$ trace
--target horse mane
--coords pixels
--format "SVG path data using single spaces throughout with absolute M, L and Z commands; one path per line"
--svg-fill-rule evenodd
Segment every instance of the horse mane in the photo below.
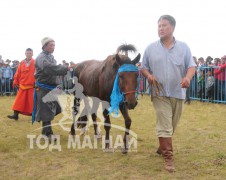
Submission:
M 128 51 L 131 52 L 136 53 L 137 51 L 136 47 L 134 45 L 130 44 L 123 44 L 119 46 L 116 51 L 116 54 L 121 54 L 125 53 L 125 54 L 128 58 Z
M 136 53 L 137 51 L 136 47 L 134 45 L 130 44 L 123 44 L 121 45 L 117 48 L 117 49 L 115 54 L 111 55 L 108 56 L 103 62 L 103 64 L 105 64 L 109 62 L 109 61 L 113 61 L 116 62 L 115 59 L 116 61 L 115 57 L 117 53 L 120 57 L 120 58 L 124 63 L 125 64 L 131 64 L 131 60 L 128 55 L 128 52 Z

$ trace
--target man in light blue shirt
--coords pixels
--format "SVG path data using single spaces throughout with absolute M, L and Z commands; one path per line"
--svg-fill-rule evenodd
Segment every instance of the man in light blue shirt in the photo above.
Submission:
M 10 62 L 8 61 L 7 60 L 4 64 L 3 68 L 2 69 L 2 83 L 1 81 L 3 89 L 3 90 L 7 96 L 9 95 L 12 89 L 11 82 L 13 78 L 13 72 L 10 66 L 9 65 Z
M 183 103 L 186 95 L 186 88 L 188 88 L 191 80 L 195 72 L 195 68 L 196 64 L 194 63 L 192 55 L 189 48 L 186 43 L 176 40 L 173 35 L 176 23 L 175 19 L 169 15 L 164 15 L 159 18 L 158 23 L 158 33 L 160 40 L 150 44 L 145 50 L 142 62 L 142 68 L 141 72 L 147 79 L 150 85 L 155 81 L 159 82 L 162 88 L 162 90 L 157 97 L 155 92 L 153 95 L 153 105 L 155 109 L 156 113 L 156 129 L 157 135 L 159 139 L 159 148 L 157 151 L 157 153 L 162 155 L 165 160 L 165 169 L 170 172 L 174 172 L 175 168 L 173 162 L 173 156 L 172 137 L 180 118 L 183 107 Z

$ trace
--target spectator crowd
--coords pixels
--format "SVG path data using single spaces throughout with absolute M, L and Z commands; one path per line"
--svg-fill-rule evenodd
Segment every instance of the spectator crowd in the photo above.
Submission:
M 15 93 L 16 91 L 12 86 L 13 79 L 15 74 L 17 70 L 18 64 L 19 66 L 19 61 L 17 60 L 12 61 L 8 59 L 5 61 L 3 60 L 1 54 L 0 56 L 0 94 L 3 95 L 10 95 L 11 93 Z
M 194 55 L 193 58 L 196 64 L 197 64 L 196 73 L 191 82 L 190 86 L 187 91 L 187 97 L 185 102 L 190 104 L 190 99 L 197 99 L 201 101 L 225 102 L 226 102 L 226 82 L 225 84 L 226 78 L 226 55 L 222 56 L 224 57 L 218 58 L 213 58 L 209 55 L 205 60 L 202 56 L 197 59 Z M 16 72 L 18 66 L 20 62 L 17 60 L 12 61 L 8 59 L 4 61 L 0 54 L 0 95 L 5 95 L 16 94 L 17 89 L 13 87 L 13 79 Z M 62 87 L 67 90 L 72 86 L 72 80 L 69 78 L 73 76 L 73 72 L 68 71 L 67 76 L 61 77 Z M 145 91 L 145 87 L 147 87 L 147 83 L 145 83 L 144 78 L 140 78 L 140 92 Z M 73 62 L 67 63 L 65 59 L 62 62 L 63 65 L 70 65 L 74 64 Z
M 225 61 L 226 63 L 226 55 L 222 56 L 224 57 L 218 58 L 214 58 L 214 59 L 210 56 L 208 56 L 204 61 L 204 57 L 199 57 L 197 61 L 196 57 L 193 57 L 197 65 L 197 69 L 196 74 L 193 79 L 190 86 L 189 91 L 188 91 L 190 95 L 189 96 L 195 98 L 193 99 L 197 99 L 197 98 L 201 101 L 207 100 L 208 101 L 212 101 L 219 102 L 226 101 L 225 92 L 226 88 L 225 87 L 226 83 L 225 85 L 226 75 L 225 77 L 226 72 L 225 70 L 226 66 Z
M 21 61 L 15 60 L 12 61 L 8 59 L 7 60 L 3 60 L 1 54 L 0 56 L 0 95 L 7 95 L 5 96 L 14 95 L 17 93 L 17 88 L 13 87 L 13 82 L 14 76 Z M 69 71 L 67 75 L 68 76 L 61 77 L 62 84 L 62 88 L 67 89 L 72 86 L 72 79 L 69 78 L 72 77 L 73 73 L 73 71 L 71 72 Z M 74 62 L 67 63 L 66 60 L 63 60 L 62 63 L 63 65 L 67 65 L 68 66 L 74 64 Z

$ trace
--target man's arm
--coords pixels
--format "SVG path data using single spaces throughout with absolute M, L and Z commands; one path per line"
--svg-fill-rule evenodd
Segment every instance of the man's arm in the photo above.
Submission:
M 181 87 L 184 88 L 188 88 L 190 86 L 190 82 L 193 77 L 195 73 L 195 67 L 191 67 L 189 68 L 188 69 L 186 75 L 182 80 L 181 83 Z
M 154 76 L 154 75 L 151 74 L 147 69 L 143 68 L 142 67 L 141 72 L 144 77 L 146 77 L 146 79 L 147 79 L 149 84 L 150 84 L 155 80 L 156 80 Z

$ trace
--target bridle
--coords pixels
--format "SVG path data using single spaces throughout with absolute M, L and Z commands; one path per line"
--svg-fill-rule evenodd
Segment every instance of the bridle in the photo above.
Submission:
M 120 89 L 120 90 L 124 97 L 125 98 L 125 96 L 131 94 L 136 93 L 138 93 L 134 95 L 136 95 L 136 99 L 138 95 L 139 83 L 138 81 L 138 85 L 136 90 L 133 90 L 125 92 L 121 90 L 121 86 Z M 123 100 L 125 101 L 125 99 Z
M 120 85 L 119 74 L 119 73 L 124 72 L 138 72 L 138 70 L 136 66 L 132 64 L 124 64 L 120 66 L 118 70 L 115 78 L 112 92 L 110 97 L 110 101 L 111 107 L 109 109 L 109 113 L 116 112 L 118 113 L 119 107 L 121 103 L 126 103 L 125 96 L 133 93 L 137 92 L 137 86 L 136 89 L 124 92 L 121 87 Z M 137 79 L 136 80 L 137 82 Z
M 133 90 L 135 91 L 122 92 L 125 97 L 126 95 L 138 92 L 137 90 Z

